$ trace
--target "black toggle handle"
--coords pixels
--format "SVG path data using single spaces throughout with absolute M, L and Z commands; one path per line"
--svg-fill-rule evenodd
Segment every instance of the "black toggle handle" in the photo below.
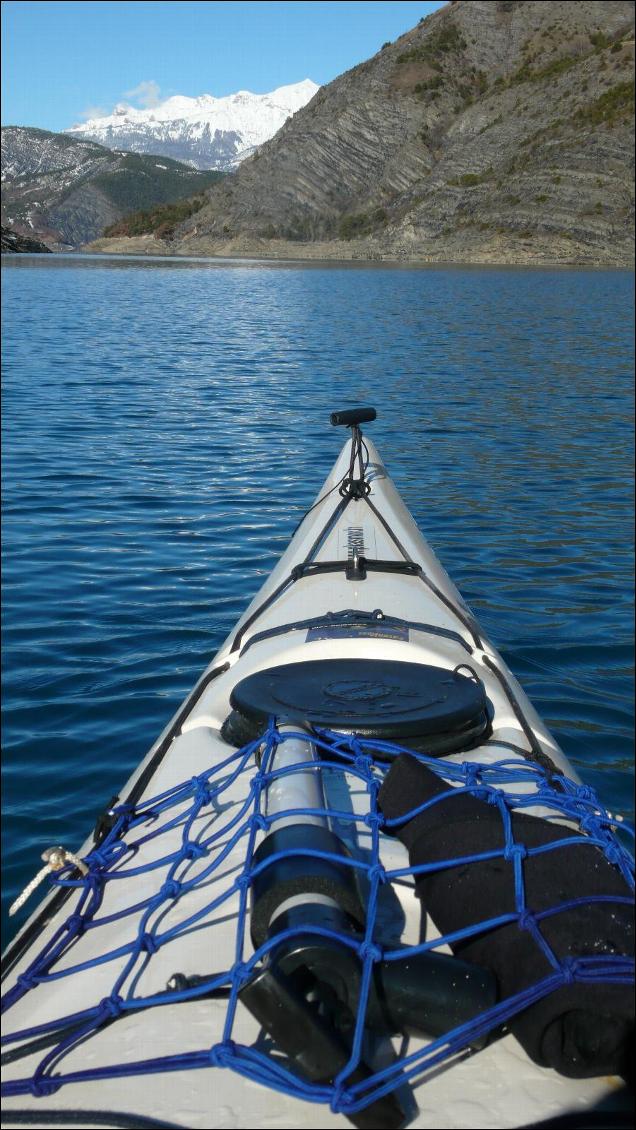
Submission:
M 240 989 L 240 999 L 271 1038 L 278 1049 L 287 1055 L 303 1076 L 314 1083 L 332 1082 L 348 1063 L 351 1053 L 348 1043 L 331 1023 L 320 1015 L 319 1009 L 308 1005 L 302 994 L 291 980 L 270 964 L 257 970 L 256 974 Z M 358 1112 L 348 1116 L 349 1121 L 360 1130 L 373 1130 L 378 1127 L 388 1130 L 399 1130 L 405 1123 L 406 1115 L 399 1098 L 394 1092 L 375 1100 Z M 361 1083 L 371 1078 L 373 1073 L 365 1061 L 361 1060 L 345 1080 L 349 1084 Z
M 362 407 L 331 413 L 330 417 L 330 421 L 333 426 L 343 425 L 344 426 L 356 426 L 364 422 L 369 422 L 375 420 L 377 416 L 376 410 L 372 407 Z

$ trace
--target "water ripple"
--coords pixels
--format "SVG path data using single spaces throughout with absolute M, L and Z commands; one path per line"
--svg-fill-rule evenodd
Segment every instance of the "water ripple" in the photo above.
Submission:
M 631 442 L 631 278 L 627 273 L 346 267 L 25 257 L 4 264 L 4 350 L 5 898 L 9 900 L 37 868 L 41 849 L 59 840 L 73 848 L 163 727 L 276 560 L 338 451 L 342 437 L 324 424 L 332 408 L 368 401 L 380 409 L 372 433 L 415 518 L 581 773 L 618 809 L 631 806 L 632 654 Z

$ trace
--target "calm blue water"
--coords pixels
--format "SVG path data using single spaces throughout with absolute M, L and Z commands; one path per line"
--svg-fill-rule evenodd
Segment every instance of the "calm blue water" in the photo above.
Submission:
M 5 838 L 3 908 L 40 866 L 40 851 L 57 841 L 75 849 L 175 710 L 274 563 L 335 458 L 344 436 L 327 425 L 328 411 L 357 402 L 376 404 L 380 419 L 369 429 L 419 525 L 583 777 L 599 789 L 610 808 L 630 811 L 632 764 L 632 553 L 631 284 L 628 273 L 344 267 L 50 257 L 3 258 L 4 325 L 4 780 Z

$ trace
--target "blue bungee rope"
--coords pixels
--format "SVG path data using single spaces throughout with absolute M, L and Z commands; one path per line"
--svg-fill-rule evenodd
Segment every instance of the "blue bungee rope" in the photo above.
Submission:
M 309 765 L 271 769 L 279 743 L 308 736 L 279 731 L 272 719 L 264 734 L 210 769 L 134 806 L 118 805 L 113 810 L 115 821 L 100 845 L 83 858 L 89 873 L 73 879 L 71 866 L 51 880 L 54 886 L 77 889 L 74 908 L 3 997 L 3 1013 L 39 987 L 115 961 L 119 967 L 108 995 L 86 1008 L 4 1036 L 1 1043 L 6 1049 L 48 1036 L 50 1045 L 30 1076 L 3 1083 L 3 1096 L 48 1096 L 70 1083 L 224 1066 L 254 1081 L 300 1099 L 330 1105 L 332 1111 L 351 1115 L 395 1090 L 400 1083 L 437 1066 L 561 986 L 575 982 L 633 984 L 633 960 L 617 955 L 558 958 L 541 934 L 541 921 L 570 907 L 592 901 L 631 902 L 627 897 L 582 897 L 536 913 L 527 905 L 522 861 L 526 856 L 576 844 L 596 845 L 634 891 L 634 859 L 614 831 L 615 823 L 591 789 L 561 775 L 549 777 L 541 766 L 508 757 L 489 765 L 442 763 L 448 790 L 405 815 L 410 819 L 442 800 L 467 793 L 498 808 L 504 833 L 502 850 L 409 867 L 387 869 L 382 862 L 383 834 L 399 822 L 385 819 L 377 805 L 385 768 L 373 755 L 395 757 L 405 751 L 439 774 L 440 762 L 390 743 L 322 731 L 311 739 L 321 753 L 320 770 L 345 775 L 366 793 L 365 811 L 320 810 L 327 819 L 366 832 L 370 846 L 363 858 L 353 854 L 346 863 L 366 879 L 366 923 L 362 938 L 317 926 L 303 930 L 346 946 L 358 956 L 361 969 L 359 1001 L 348 1062 L 330 1084 L 312 1083 L 256 1047 L 243 1046 L 233 1038 L 240 991 L 273 948 L 298 935 L 298 930 L 281 931 L 250 954 L 248 945 L 249 895 L 255 876 L 285 856 L 282 851 L 255 865 L 253 856 L 259 839 L 282 817 L 316 815 L 316 810 L 297 809 L 267 817 L 262 802 L 271 779 L 301 771 Z M 544 978 L 362 1080 L 351 1079 L 361 1059 L 369 992 L 376 962 L 397 962 L 515 921 L 532 935 L 552 969 Z M 419 875 L 498 856 L 513 862 L 515 910 L 418 945 L 383 950 L 376 933 L 378 898 L 382 885 L 412 883 Z M 134 1012 L 210 996 L 226 996 L 227 1006 L 222 1038 L 203 1050 L 64 1072 L 60 1067 L 71 1050 L 108 1023 Z M 238 898 L 232 966 L 188 985 L 145 996 L 135 996 L 135 985 L 155 954 Z M 513 841 L 511 812 L 532 811 L 533 806 L 549 811 L 558 821 L 576 824 L 571 836 L 535 849 Z M 239 873 L 228 873 L 221 891 L 175 925 L 161 929 L 162 916 L 175 904 L 223 873 L 223 866 L 240 843 L 244 861 Z M 126 918 L 135 925 L 132 939 L 93 958 L 67 963 L 82 936 Z M 156 892 L 120 910 L 99 915 L 109 885 L 155 871 L 157 876 Z M 147 848 L 155 849 L 166 832 L 180 827 L 180 845 L 145 864 L 132 863 Z M 244 796 L 223 806 L 231 787 L 245 782 Z M 342 864 L 342 858 L 320 850 L 305 853 Z M 208 823 L 198 832 L 195 825 L 203 817 Z

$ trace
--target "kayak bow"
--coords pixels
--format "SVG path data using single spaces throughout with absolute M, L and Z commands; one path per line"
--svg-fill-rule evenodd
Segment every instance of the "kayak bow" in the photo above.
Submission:
M 633 864 L 602 804 L 579 779 L 421 535 L 360 424 L 376 418 L 372 408 L 333 413 L 332 424 L 351 428 L 350 438 L 283 556 L 177 714 L 107 810 L 81 851 L 59 855 L 51 891 L 5 953 L 4 1124 L 226 1126 L 282 1125 L 338 1126 L 344 1114 L 359 1127 L 528 1125 L 559 1111 L 592 1107 L 620 1084 L 628 1053 L 631 1019 L 625 986 L 633 981 Z

